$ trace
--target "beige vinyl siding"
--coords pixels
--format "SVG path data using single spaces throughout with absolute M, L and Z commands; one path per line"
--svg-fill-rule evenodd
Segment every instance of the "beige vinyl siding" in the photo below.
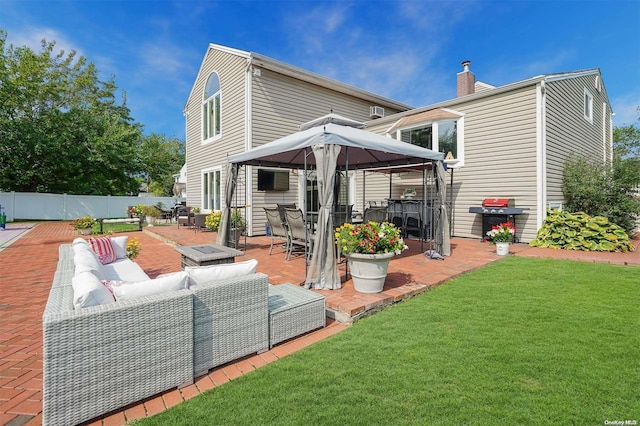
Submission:
M 536 93 L 535 84 L 504 93 L 448 107 L 456 111 L 464 113 L 464 167 L 453 170 L 453 182 L 454 203 L 452 216 L 454 220 L 453 235 L 465 237 L 482 238 L 482 216 L 468 212 L 469 207 L 481 205 L 483 199 L 491 197 L 514 198 L 517 207 L 525 209 L 524 214 L 516 216 L 517 236 L 523 241 L 530 241 L 536 234 L 536 193 L 537 188 L 536 171 Z
M 453 172 L 453 189 L 452 232 L 454 236 L 463 237 L 481 238 L 482 228 L 482 216 L 468 212 L 469 207 L 481 205 L 483 199 L 491 197 L 515 198 L 516 206 L 527 210 L 516 218 L 517 236 L 523 241 L 530 241 L 536 234 L 536 95 L 535 84 L 508 92 L 456 104 L 451 102 L 446 108 L 464 115 L 464 167 L 447 171 L 447 186 Z M 414 188 L 421 194 L 421 177 L 413 179 L 394 177 L 392 197 L 398 197 L 407 188 Z M 367 199 L 388 193 L 388 178 L 384 187 L 374 189 L 367 176 L 366 189 Z M 385 124 L 369 126 L 368 130 L 382 134 L 392 125 L 387 122 Z
M 196 207 L 202 205 L 202 170 L 220 166 L 222 170 L 221 176 L 223 184 L 222 189 L 224 195 L 224 183 L 226 179 L 226 156 L 244 151 L 245 141 L 245 77 L 246 59 L 239 56 L 214 49 L 209 49 L 194 85 L 191 95 L 186 105 L 187 205 Z M 221 137 L 207 144 L 202 144 L 202 119 L 201 114 L 204 86 L 209 76 L 214 70 L 219 75 L 221 90 L 221 125 Z M 240 187 L 237 192 L 241 197 L 241 203 L 244 204 L 244 190 Z
M 603 103 L 607 103 L 606 93 L 602 91 L 598 91 L 595 85 L 596 74 L 580 77 L 551 82 L 546 85 L 546 121 L 547 201 L 564 201 L 562 189 L 563 169 L 565 161 L 573 156 L 587 155 L 597 160 L 611 159 L 610 117 L 611 111 L 608 103 L 603 117 Z M 584 118 L 584 91 L 585 87 L 593 96 L 593 124 Z
M 299 131 L 299 125 L 332 112 L 359 121 L 369 121 L 371 102 L 360 99 L 268 70 L 260 68 L 255 68 L 260 70 L 259 76 L 252 72 L 252 92 L 251 99 L 252 121 L 252 134 L 251 141 L 253 148 Z M 266 221 L 263 206 L 273 206 L 278 203 L 295 204 L 300 208 L 303 201 L 299 196 L 298 184 L 299 180 L 298 174 L 303 172 L 290 171 L 290 191 L 257 191 L 257 173 L 254 169 L 253 174 L 252 210 L 253 220 L 252 230 L 256 235 L 264 234 L 264 225 Z M 385 112 L 394 113 L 398 111 L 385 108 Z

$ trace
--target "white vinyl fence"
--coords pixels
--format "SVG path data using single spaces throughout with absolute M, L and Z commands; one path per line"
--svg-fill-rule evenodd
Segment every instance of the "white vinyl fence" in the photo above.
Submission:
M 1 212 L 5 213 L 8 222 L 19 220 L 70 220 L 82 216 L 90 216 L 96 218 L 123 218 L 128 217 L 127 208 L 136 204 L 157 205 L 160 201 L 165 209 L 171 208 L 179 201 L 171 197 L 101 196 L 55 194 L 13 192 L 0 192 L 0 204 Z

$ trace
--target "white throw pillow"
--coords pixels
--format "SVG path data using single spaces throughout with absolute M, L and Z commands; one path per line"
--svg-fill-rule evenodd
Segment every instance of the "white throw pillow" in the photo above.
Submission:
M 111 293 L 93 273 L 89 272 L 84 272 L 74 276 L 72 279 L 73 297 L 74 308 L 79 309 L 92 306 L 96 306 L 109 303 L 113 303 L 115 301 Z
M 103 266 L 99 260 L 95 252 L 87 245 L 87 249 L 79 251 L 74 255 L 74 266 L 75 264 L 74 276 L 84 272 L 92 272 L 100 280 L 106 279 L 106 272 Z
M 127 252 L 126 248 L 128 241 L 128 236 L 119 236 L 117 237 L 111 237 L 111 241 L 116 255 L 116 258 L 121 259 L 127 257 Z
M 188 274 L 183 271 L 164 275 L 163 277 L 144 281 L 132 282 L 126 282 L 118 283 L 112 282 L 112 289 L 115 296 L 116 300 L 123 300 L 175 291 L 188 288 Z
M 258 262 L 255 258 L 247 261 L 233 263 L 194 267 L 185 267 L 185 271 L 188 272 L 192 284 L 203 284 L 208 282 L 246 275 L 255 274 Z

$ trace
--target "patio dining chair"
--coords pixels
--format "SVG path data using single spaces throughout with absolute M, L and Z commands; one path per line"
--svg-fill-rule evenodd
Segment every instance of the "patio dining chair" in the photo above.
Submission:
M 286 222 L 289 235 L 289 244 L 286 259 L 289 260 L 294 246 L 300 246 L 307 251 L 307 261 L 310 257 L 312 252 L 314 235 L 306 228 L 302 211 L 299 209 L 287 209 L 285 211 Z
M 387 207 L 370 207 L 365 209 L 363 221 L 366 223 L 371 221 L 376 222 L 385 222 L 387 219 Z
M 274 241 L 275 238 L 280 239 L 285 241 L 285 253 L 288 253 L 289 247 L 289 235 L 285 225 L 282 219 L 278 207 L 264 207 L 265 214 L 271 231 L 271 242 L 270 246 L 269 255 L 271 255 Z

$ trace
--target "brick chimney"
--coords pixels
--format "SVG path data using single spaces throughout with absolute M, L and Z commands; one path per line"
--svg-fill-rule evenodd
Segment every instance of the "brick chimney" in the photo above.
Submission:
M 463 71 L 457 74 L 457 97 L 460 97 L 475 93 L 474 89 L 475 83 L 475 76 L 469 69 L 471 62 L 467 60 L 467 61 L 462 62 Z

